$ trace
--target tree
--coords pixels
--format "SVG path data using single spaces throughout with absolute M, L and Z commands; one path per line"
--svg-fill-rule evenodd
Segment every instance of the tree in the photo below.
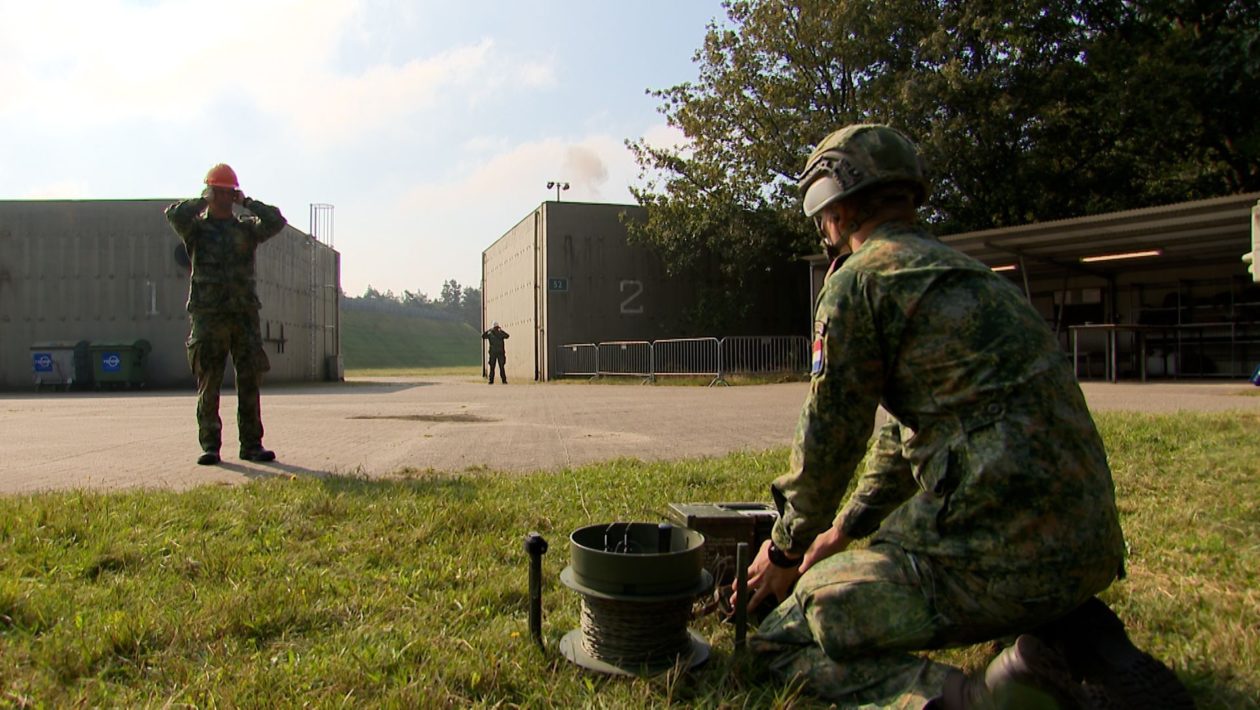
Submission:
M 479 329 L 481 325 L 482 309 L 482 302 L 480 289 L 472 287 L 464 287 L 462 293 L 460 309 L 463 321 Z
M 414 292 L 408 290 L 404 290 L 401 302 L 405 305 L 415 307 L 422 307 L 430 305 L 432 302 L 426 294 L 420 291 Z
M 697 329 L 722 329 L 743 318 L 747 301 L 734 297 L 764 268 L 818 250 L 815 229 L 798 211 L 793 177 L 801 168 L 808 146 L 832 127 L 862 119 L 870 113 L 862 99 L 873 95 L 863 87 L 879 78 L 871 68 L 906 64 L 903 35 L 922 35 L 930 23 L 919 1 L 868 2 L 804 0 L 797 2 L 730 2 L 725 5 L 733 29 L 711 25 L 696 61 L 701 66 L 698 81 L 651 93 L 663 101 L 662 113 L 690 139 L 685 149 L 656 148 L 642 141 L 629 143 L 639 163 L 644 184 L 632 192 L 646 209 L 646 221 L 628 226 L 633 239 L 654 245 L 672 273 L 686 273 L 701 291 L 692 318 Z
M 1260 186 L 1260 153 L 1244 148 L 1260 135 L 1253 123 L 1237 120 L 1237 113 L 1260 110 L 1260 67 L 1253 57 L 1260 42 L 1260 11 L 1239 2 L 1110 2 L 1095 0 L 1027 6 L 1017 3 L 940 2 L 941 22 L 921 43 L 924 70 L 904 75 L 896 115 L 920 140 L 930 164 L 937 166 L 936 203 L 944 230 L 959 231 L 1025 223 L 1238 192 Z M 1252 48 L 1249 68 L 1246 51 L 1222 55 L 1249 42 Z
M 443 283 L 440 296 L 440 303 L 445 307 L 453 311 L 459 308 L 463 290 L 457 280 L 451 279 Z
M 641 185 L 632 191 L 648 215 L 642 223 L 628 225 L 633 238 L 654 246 L 674 273 L 689 273 L 716 293 L 734 293 L 758 268 L 816 250 L 814 229 L 800 212 L 794 181 L 812 145 L 838 126 L 859 121 L 890 122 L 919 142 L 935 186 L 925 217 L 945 234 L 1260 189 L 1260 63 L 1260 6 L 1240 0 L 1065 0 L 1058 2 L 923 0 L 729 0 L 726 25 L 712 24 L 695 58 L 700 72 L 695 81 L 654 92 L 668 121 L 689 138 L 684 148 L 656 148 L 643 141 L 628 142 L 641 168 Z

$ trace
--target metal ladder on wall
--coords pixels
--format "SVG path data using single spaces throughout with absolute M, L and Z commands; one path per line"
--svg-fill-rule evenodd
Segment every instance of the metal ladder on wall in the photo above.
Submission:
M 308 314 L 309 334 L 309 376 L 314 380 L 320 380 L 319 360 L 317 354 L 318 334 L 325 330 L 323 321 L 317 320 L 318 312 L 318 304 L 324 299 L 324 289 L 320 279 L 317 250 L 311 247 L 309 265 L 309 310 Z M 333 247 L 333 205 L 324 203 L 311 203 L 310 208 L 310 234 L 316 241 L 329 247 Z

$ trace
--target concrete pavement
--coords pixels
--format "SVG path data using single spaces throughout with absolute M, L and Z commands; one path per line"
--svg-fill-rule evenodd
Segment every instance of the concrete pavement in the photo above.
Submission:
M 484 467 L 518 472 L 568 467 L 620 457 L 661 460 L 761 449 L 789 444 L 808 383 L 709 388 L 565 383 L 493 385 L 472 378 L 355 379 L 347 383 L 263 387 L 264 444 L 278 452 L 277 462 L 259 464 L 240 461 L 236 456 L 235 395 L 225 391 L 220 409 L 224 417 L 224 462 L 217 467 L 198 467 L 193 393 L 186 391 L 99 393 L 0 393 L 0 495 L 69 488 L 113 489 L 148 486 L 182 489 L 208 483 L 231 484 L 276 474 L 308 475 L 345 474 L 384 476 L 405 469 L 459 471 Z M 1260 390 L 1243 382 L 1225 383 L 1084 384 L 1085 395 L 1094 411 L 1123 410 L 1154 412 L 1238 410 L 1260 414 Z

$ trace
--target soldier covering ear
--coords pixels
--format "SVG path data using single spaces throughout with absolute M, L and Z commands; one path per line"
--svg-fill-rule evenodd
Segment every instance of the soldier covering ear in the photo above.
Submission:
M 221 163 L 210 168 L 204 179 L 205 186 L 200 197 L 175 203 L 166 209 L 167 220 L 183 242 L 191 263 L 190 286 L 187 306 L 192 326 L 187 342 L 188 359 L 197 384 L 197 418 L 201 453 L 196 461 L 204 466 L 219 463 L 222 425 L 219 415 L 219 395 L 228 355 L 232 357 L 236 373 L 240 458 L 252 461 L 271 461 L 276 455 L 262 446 L 263 430 L 260 409 L 260 384 L 263 373 L 271 368 L 263 348 L 259 316 L 260 302 L 255 289 L 255 254 L 258 247 L 284 229 L 286 222 L 278 209 L 254 199 L 245 198 L 232 167 Z M 231 207 L 239 203 L 253 214 L 237 217 Z

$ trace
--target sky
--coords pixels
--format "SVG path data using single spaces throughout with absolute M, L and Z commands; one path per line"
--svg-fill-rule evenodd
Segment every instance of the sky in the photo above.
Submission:
M 211 165 L 225 161 L 237 171 L 244 193 L 280 208 L 293 226 L 310 232 L 311 203 L 333 204 L 331 240 L 342 258 L 342 290 L 355 297 L 371 286 L 384 293 L 422 292 L 436 299 L 446 279 L 479 287 L 481 252 L 544 201 L 557 199 L 548 181 L 568 182 L 564 201 L 630 204 L 639 171 L 624 141 L 643 138 L 653 145 L 679 145 L 684 138 L 668 125 L 649 89 L 665 89 L 699 77 L 694 58 L 710 22 L 724 20 L 720 0 L 169 0 L 0 0 L 0 199 L 134 199 L 194 197 Z

